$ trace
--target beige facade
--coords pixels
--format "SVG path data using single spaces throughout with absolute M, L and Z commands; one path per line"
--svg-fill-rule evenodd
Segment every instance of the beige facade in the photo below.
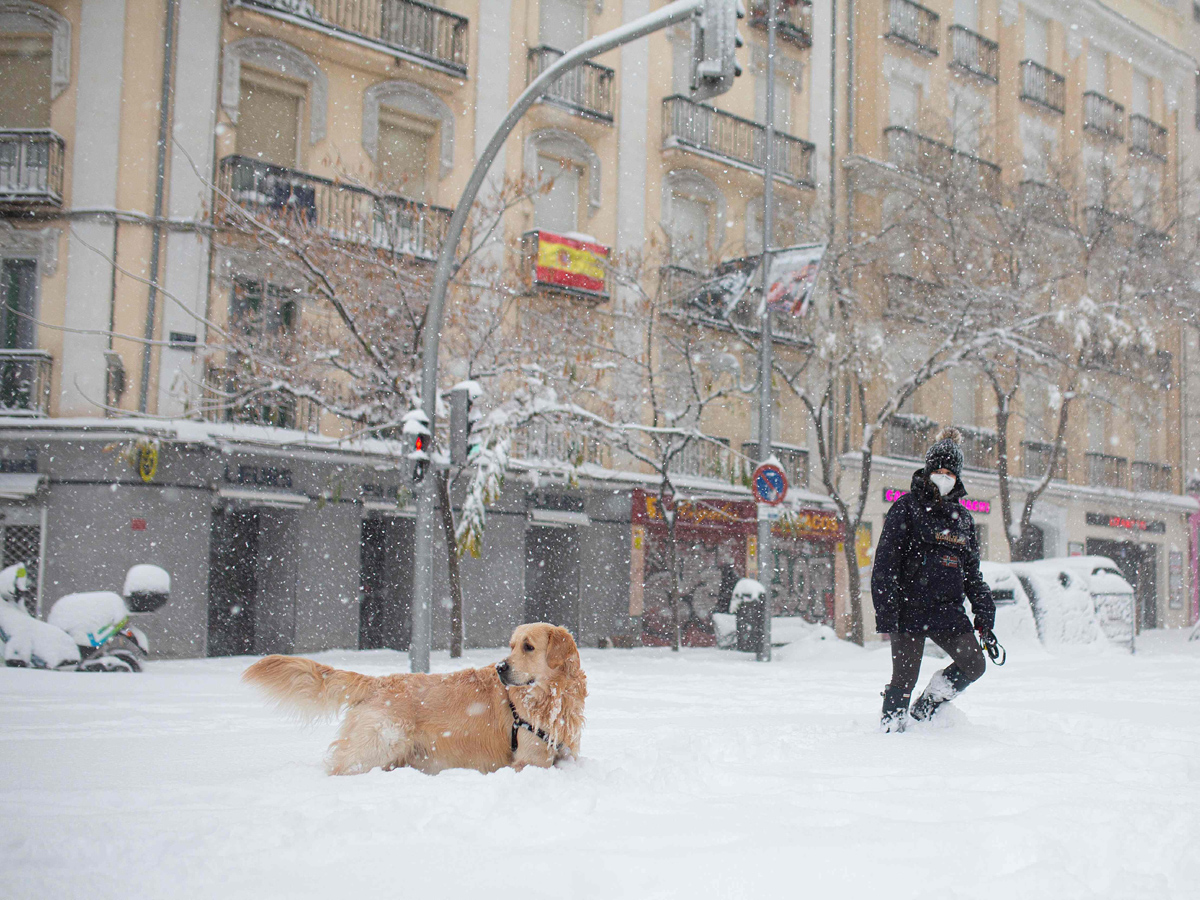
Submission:
M 223 326 L 246 283 L 270 285 L 251 253 L 213 231 L 214 188 L 254 211 L 285 205 L 336 231 L 373 203 L 354 183 L 417 203 L 406 249 L 427 260 L 490 133 L 534 73 L 571 45 L 658 8 L 658 0 L 378 0 L 374 2 L 220 0 L 0 0 L 0 77 L 6 81 L 0 112 L 0 249 L 13 321 L 0 357 L 22 384 L 4 401 L 14 412 L 89 417 L 135 413 L 177 418 L 194 407 L 209 375 L 199 362 L 209 323 Z M 840 0 L 835 5 L 798 3 L 783 12 L 777 61 L 777 245 L 877 224 L 891 179 L 916 147 L 946 147 L 1010 187 L 1045 184 L 1065 172 L 1079 208 L 1101 204 L 1095 172 L 1106 167 L 1125 173 L 1123 204 L 1156 210 L 1143 226 L 1169 228 L 1196 138 L 1196 30 L 1190 8 L 1157 0 L 1030 0 Z M 507 243 L 534 228 L 578 234 L 617 251 L 641 251 L 660 260 L 666 290 L 704 275 L 715 263 L 760 253 L 765 52 L 760 3 L 751 3 L 740 78 L 730 92 L 704 105 L 686 98 L 690 32 L 681 26 L 598 57 L 524 118 L 493 170 L 493 179 L 554 178 L 554 188 L 507 216 Z M 1200 440 L 1183 388 L 1194 382 L 1183 330 L 1165 322 L 1160 345 L 1169 352 L 1170 388 L 1079 408 L 1071 425 L 1066 476 L 1038 506 L 1048 554 L 1064 554 L 1089 541 L 1129 535 L 1088 521 L 1088 514 L 1165 522 L 1163 532 L 1137 533 L 1129 544 L 1154 544 L 1160 626 L 1190 621 L 1191 600 L 1175 605 L 1171 554 L 1191 553 L 1182 492 Z M 957 377 L 937 380 L 915 398 L 910 413 L 985 430 L 993 420 L 988 391 Z M 913 448 L 886 436 L 867 514 L 877 534 L 884 511 L 882 487 L 905 488 Z M 795 398 L 782 398 L 776 435 L 801 483 L 809 469 L 810 428 Z M 704 426 L 736 449 L 755 437 L 750 400 L 730 404 Z M 1009 438 L 1028 457 L 1045 441 L 1043 398 L 1027 398 Z M 995 502 L 983 517 L 990 559 L 1008 558 Z M 996 499 L 985 447 L 966 481 L 980 497 Z M 691 476 L 709 475 L 713 460 L 696 458 Z M 336 433 L 340 424 L 327 417 L 304 423 Z M 173 62 L 163 70 L 169 16 Z M 778 352 L 793 353 L 795 335 L 785 334 Z

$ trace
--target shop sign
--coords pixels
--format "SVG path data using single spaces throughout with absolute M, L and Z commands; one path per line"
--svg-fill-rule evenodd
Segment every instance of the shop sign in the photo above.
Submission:
M 227 483 L 262 487 L 285 488 L 293 488 L 292 470 L 274 466 L 245 465 L 239 464 L 232 469 L 227 465 L 224 472 L 224 479 Z
M 1086 516 L 1086 524 L 1090 526 L 1097 526 L 1159 534 L 1166 533 L 1166 521 L 1156 520 L 1147 520 L 1112 514 L 1097 513 L 1089 512 Z
M 772 533 L 779 536 L 805 540 L 827 541 L 834 542 L 842 540 L 843 530 L 835 512 L 821 509 L 801 509 L 773 523 Z
M 990 514 L 991 510 L 991 505 L 990 501 L 971 498 L 960 498 L 959 503 L 971 513 Z M 894 503 L 910 491 L 894 488 L 885 488 L 883 490 L 883 503 Z
M 682 501 L 677 506 L 677 526 L 696 528 L 753 528 L 756 520 L 756 508 L 753 502 L 710 499 L 702 499 L 693 501 Z M 666 523 L 660 496 L 634 491 L 632 512 L 634 523 L 665 527 Z

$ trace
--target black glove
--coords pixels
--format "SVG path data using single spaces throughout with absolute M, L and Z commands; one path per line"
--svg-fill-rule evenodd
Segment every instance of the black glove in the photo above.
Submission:
M 1006 661 L 1006 651 L 999 642 L 994 633 L 990 628 L 982 627 L 977 627 L 980 641 L 985 651 L 994 664 L 1003 666 Z

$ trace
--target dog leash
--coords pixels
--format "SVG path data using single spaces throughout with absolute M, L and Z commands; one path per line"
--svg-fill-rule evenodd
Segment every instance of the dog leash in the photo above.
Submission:
M 1005 649 L 999 642 L 993 631 L 989 630 L 985 632 L 980 632 L 980 639 L 986 653 L 993 663 L 998 666 L 1003 666 L 1006 661 L 1006 653 Z

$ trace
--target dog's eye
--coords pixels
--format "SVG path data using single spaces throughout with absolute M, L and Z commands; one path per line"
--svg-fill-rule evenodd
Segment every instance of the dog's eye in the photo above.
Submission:
M 534 651 L 534 646 L 527 641 L 523 646 L 523 650 L 528 653 Z

